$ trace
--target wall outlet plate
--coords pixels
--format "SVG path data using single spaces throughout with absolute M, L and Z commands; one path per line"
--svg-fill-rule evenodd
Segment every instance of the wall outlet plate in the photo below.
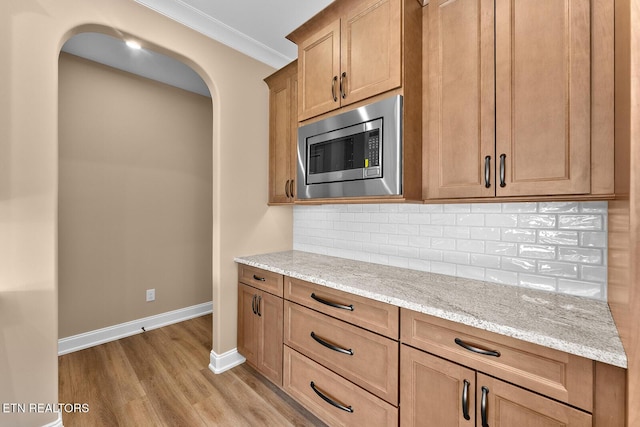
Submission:
M 155 289 L 147 289 L 146 292 L 146 301 L 148 302 L 155 301 Z

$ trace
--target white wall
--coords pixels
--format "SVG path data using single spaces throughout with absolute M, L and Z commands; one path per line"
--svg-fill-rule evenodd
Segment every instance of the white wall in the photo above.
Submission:
M 606 300 L 607 284 L 607 202 L 556 202 L 552 203 L 416 204 L 387 204 L 294 206 L 294 249 L 353 259 L 493 282 L 534 288 Z

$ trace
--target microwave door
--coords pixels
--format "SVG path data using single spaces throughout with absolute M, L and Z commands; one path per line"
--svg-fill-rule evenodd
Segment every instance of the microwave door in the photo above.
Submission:
M 363 172 L 364 164 L 362 134 L 357 134 L 346 137 L 338 138 L 328 141 L 320 142 L 309 145 L 308 154 L 308 183 L 334 182 L 351 180 L 363 178 Z

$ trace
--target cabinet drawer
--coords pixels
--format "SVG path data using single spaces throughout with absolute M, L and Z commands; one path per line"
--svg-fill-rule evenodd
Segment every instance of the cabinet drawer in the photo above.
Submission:
M 334 426 L 378 426 L 385 427 L 398 425 L 398 409 L 362 389 L 322 366 L 284 345 L 284 388 L 286 392 L 297 400 L 305 407 L 329 425 Z M 341 405 L 345 409 L 340 409 L 335 405 Z
M 286 300 L 284 317 L 285 329 L 284 343 L 392 404 L 397 406 L 398 398 L 398 370 L 399 346 L 397 342 L 293 303 Z
M 409 310 L 401 309 L 401 341 L 407 344 L 513 383 L 591 412 L 593 407 L 593 361 L 577 356 L 453 322 Z M 497 352 L 497 355 L 485 355 L 463 348 L 456 340 L 473 347 Z
M 238 281 L 252 286 L 280 297 L 283 297 L 283 275 L 276 273 L 253 267 L 241 264 L 238 264 Z
M 285 277 L 285 298 L 326 314 L 394 339 L 398 339 L 399 333 L 399 308 L 395 306 L 356 295 L 292 278 Z

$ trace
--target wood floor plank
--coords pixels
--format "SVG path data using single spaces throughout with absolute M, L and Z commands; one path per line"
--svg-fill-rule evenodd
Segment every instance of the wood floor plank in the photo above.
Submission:
M 307 426 L 311 425 L 319 427 L 326 425 L 316 418 L 293 399 L 287 395 L 280 389 L 264 377 L 257 373 L 254 369 L 247 365 L 242 365 L 242 368 L 233 370 L 233 372 L 239 379 L 250 387 L 270 405 L 274 408 L 295 426 Z
M 325 426 L 320 421 L 249 366 L 244 364 L 221 374 L 213 374 L 208 368 L 212 337 L 212 317 L 207 315 L 59 357 L 59 396 L 61 402 L 89 403 L 89 413 L 63 413 L 64 427 L 167 426 Z

